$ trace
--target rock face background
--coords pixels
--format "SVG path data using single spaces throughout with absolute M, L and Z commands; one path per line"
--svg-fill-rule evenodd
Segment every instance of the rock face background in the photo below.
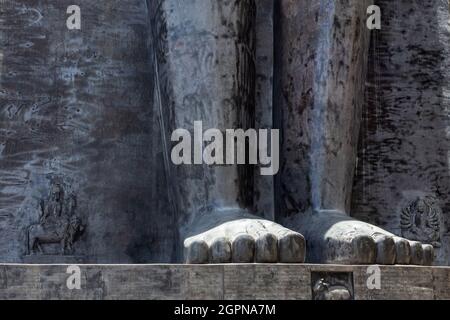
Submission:
M 165 21 L 158 21 L 158 9 L 151 6 L 162 1 L 129 0 L 76 1 L 82 9 L 82 22 L 81 31 L 66 29 L 67 7 L 75 3 L 68 1 L 1 0 L 0 5 L 0 220 L 0 262 L 70 262 L 75 261 L 99 263 L 175 262 L 180 260 L 179 221 L 175 216 L 163 153 L 161 122 L 156 93 L 152 35 Z M 62 205 L 65 209 L 71 205 L 70 196 L 77 200 L 73 215 L 81 220 L 86 231 L 75 241 L 73 253 L 61 255 L 59 244 L 43 245 L 48 255 L 43 261 L 41 255 L 31 256 L 28 247 L 28 229 L 40 225 L 40 206 L 49 202 L 49 194 L 55 184 L 60 185 L 66 195 Z M 257 105 L 260 112 L 256 117 L 257 127 L 267 128 L 271 126 L 271 87 L 273 63 L 272 24 L 273 0 L 259 3 L 257 34 L 258 58 Z M 255 208 L 262 215 L 273 218 L 272 181 L 269 177 L 261 177 L 255 184 Z
M 67 8 L 73 1 L 36 0 L 0 1 L 0 254 L 0 262 L 21 262 L 26 258 L 26 231 L 29 225 L 39 223 L 39 202 L 46 199 L 52 184 L 55 180 L 64 185 L 64 192 L 74 194 L 77 200 L 76 214 L 86 227 L 72 254 L 78 260 L 90 262 L 148 262 L 173 260 L 173 240 L 177 232 L 168 206 L 158 121 L 153 112 L 153 77 L 149 39 L 149 22 L 145 1 L 136 0 L 76 1 L 82 9 L 82 31 L 70 31 L 66 28 Z M 54 261 L 64 262 L 65 257 L 53 256 Z M 56 254 L 57 248 L 48 248 Z
M 409 236 L 430 243 L 433 229 L 438 231 L 441 247 L 438 251 L 438 263 L 450 264 L 449 250 L 450 242 L 449 226 L 450 194 L 449 158 L 450 144 L 449 136 L 450 78 L 450 51 L 449 2 L 445 0 L 412 1 L 408 0 L 376 1 L 382 11 L 382 30 L 372 32 L 372 37 L 369 62 L 369 72 L 366 89 L 366 97 L 361 131 L 356 181 L 354 186 L 352 216 L 375 224 L 396 234 Z M 414 204 L 418 199 L 425 200 L 426 213 L 420 214 Z M 413 216 L 413 222 L 408 225 L 408 216 Z M 436 220 L 435 215 L 440 216 L 440 222 Z
M 273 127 L 273 102 L 274 58 L 274 19 L 275 4 L 276 0 L 259 0 L 255 2 L 257 6 L 256 17 L 256 68 L 255 99 L 255 129 L 265 129 Z M 256 166 L 254 180 L 254 212 L 258 215 L 270 220 L 274 220 L 274 194 L 274 180 L 272 176 L 260 176 L 260 168 Z

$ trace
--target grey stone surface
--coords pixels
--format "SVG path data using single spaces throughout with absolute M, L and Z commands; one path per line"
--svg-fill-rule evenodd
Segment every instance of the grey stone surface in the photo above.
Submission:
M 367 285 L 369 275 L 365 266 L 307 265 L 260 264 L 240 265 L 222 265 L 80 265 L 81 277 L 81 289 L 69 290 L 66 283 L 69 276 L 67 272 L 68 265 L 0 265 L 0 299 L 76 299 L 121 300 L 125 299 L 154 300 L 179 299 L 184 300 L 243 300 L 247 299 L 264 300 L 270 299 L 279 300 L 307 300 L 325 298 L 349 298 L 357 300 L 379 300 L 388 299 L 411 300 L 421 299 L 440 300 L 449 299 L 450 286 L 449 277 L 449 268 L 398 266 L 380 266 L 381 288 L 370 290 Z M 327 294 L 320 296 L 314 295 L 320 283 L 330 283 Z
M 361 268 L 354 274 L 355 278 L 355 298 L 358 300 L 422 300 L 447 299 L 445 291 L 449 292 L 448 283 L 440 283 L 439 280 L 434 278 L 434 269 L 426 267 L 406 267 L 402 266 L 392 267 L 387 267 L 381 266 L 381 290 L 369 290 L 366 284 L 368 275 L 365 269 Z M 442 285 L 445 289 L 437 289 Z
M 224 209 L 232 208 L 240 214 L 232 218 L 248 218 L 253 208 L 253 169 L 234 166 L 211 168 L 204 166 L 173 168 L 168 160 L 170 132 L 176 128 L 187 128 L 196 120 L 202 120 L 205 126 L 223 129 L 253 126 L 255 96 L 255 38 L 258 33 L 259 106 L 261 106 L 259 125 L 270 127 L 271 91 L 271 37 L 265 33 L 273 24 L 263 24 L 264 15 L 271 16 L 272 8 L 269 2 L 262 4 L 257 27 L 254 1 L 245 1 L 240 4 L 197 1 L 133 1 L 129 3 L 102 1 L 93 4 L 87 1 L 78 4 L 82 9 L 82 31 L 70 31 L 65 28 L 67 2 L 39 2 L 11 0 L 2 5 L 2 100 L 2 180 L 4 184 L 1 195 L 2 244 L 0 251 L 3 262 L 58 262 L 75 261 L 124 263 L 129 262 L 180 261 L 182 257 L 182 242 L 192 229 L 197 230 L 205 226 L 192 224 L 196 217 L 206 214 L 213 220 Z M 246 260 L 277 260 L 279 250 L 283 261 L 304 261 L 304 240 L 297 234 L 281 235 L 278 230 L 289 231 L 273 224 L 262 227 L 256 219 L 248 224 L 255 224 L 256 251 L 247 251 Z M 273 216 L 270 207 L 270 180 L 260 181 L 261 201 L 266 201 L 258 215 Z M 211 254 L 213 261 L 217 255 L 226 254 L 229 243 L 224 248 L 217 244 Z M 195 252 L 195 262 L 207 257 L 209 253 Z M 209 251 L 202 243 L 195 243 L 198 250 Z M 72 217 L 80 217 L 80 224 L 71 224 Z M 218 15 L 230 23 L 208 17 Z M 67 230 L 75 229 L 73 237 Z
M 360 116 L 368 46 L 369 31 L 364 22 L 367 6 L 367 1 L 286 1 L 278 1 L 277 26 L 276 30 L 275 95 L 276 123 L 283 131 L 281 158 L 281 171 L 277 177 L 277 213 L 280 217 L 291 216 L 299 212 L 308 212 L 324 210 L 349 211 Z
M 311 294 L 310 281 L 311 283 L 309 272 L 301 272 L 299 268 L 295 265 L 267 265 L 255 264 L 253 265 L 230 265 L 224 266 L 224 298 L 232 300 L 241 299 L 259 300 L 266 299 L 296 300 L 303 299 L 310 299 Z
M 393 234 L 372 225 L 350 218 L 352 191 L 363 102 L 370 34 L 365 22 L 366 13 L 369 3 L 365 1 L 279 1 L 277 11 L 274 96 L 275 126 L 282 128 L 281 172 L 276 178 L 276 221 L 304 235 L 307 240 L 307 261 L 317 263 L 365 264 L 378 263 L 387 265 L 398 263 L 422 265 L 431 263 L 423 260 L 424 247 L 421 243 L 398 238 Z M 425 247 L 429 259 L 429 247 Z
M 223 299 L 223 291 L 222 266 L 207 266 L 199 268 L 192 268 L 173 265 L 158 266 L 130 265 L 92 265 L 80 266 L 81 272 L 81 290 L 69 290 L 67 286 L 67 280 L 70 275 L 67 271 L 68 265 L 22 265 L 10 266 L 0 266 L 0 299 L 93 299 L 97 300 L 136 299 L 152 300 L 157 299 Z
M 201 121 L 204 129 L 216 128 L 222 131 L 232 128 L 250 129 L 255 126 L 256 37 L 257 33 L 256 20 L 257 3 L 252 0 L 236 2 L 231 1 L 199 0 L 182 2 L 175 0 L 149 1 L 150 11 L 154 15 L 152 25 L 154 30 L 153 43 L 157 44 L 157 85 L 161 106 L 161 118 L 167 128 L 166 135 L 179 128 L 193 130 L 195 121 Z M 189 263 L 230 262 L 304 262 L 304 237 L 269 221 L 258 219 L 251 214 L 254 210 L 254 171 L 252 166 L 224 165 L 215 166 L 203 165 L 193 165 L 173 166 L 169 163 L 167 168 L 171 173 L 170 181 L 181 226 L 181 238 L 184 242 L 184 259 Z M 269 110 L 268 93 L 265 89 L 263 94 L 259 96 L 260 116 L 260 126 L 271 117 L 264 112 Z M 270 67 L 260 64 L 265 55 L 270 60 L 270 52 L 261 52 L 258 61 L 262 76 L 270 78 Z M 259 30 L 260 40 L 266 41 L 265 46 L 270 47 L 270 34 L 263 36 L 264 31 Z M 264 201 L 272 202 L 265 196 L 271 193 L 269 180 L 269 189 L 265 190 Z M 264 3 L 260 6 L 270 15 L 268 4 Z M 260 81 L 259 86 L 267 86 L 268 80 Z M 271 213 L 266 211 L 257 213 L 264 216 Z
M 181 128 L 192 131 L 195 121 L 203 121 L 203 129 L 215 128 L 222 130 L 230 128 L 246 128 L 254 126 L 255 26 L 255 1 L 221 2 L 210 0 L 194 0 L 185 2 L 174 0 L 150 1 L 150 12 L 160 24 L 152 26 L 156 34 L 153 42 L 157 44 L 158 88 L 160 92 L 162 108 L 162 117 L 166 125 L 168 141 L 174 130 Z M 206 165 L 195 165 L 172 166 L 171 183 L 177 198 L 177 210 L 184 223 L 188 224 L 198 215 L 225 208 L 240 209 L 244 211 L 248 207 L 252 184 L 250 168 L 235 165 L 223 166 L 210 166 Z
M 434 296 L 439 298 L 440 299 L 450 300 L 450 291 L 448 287 L 448 283 L 450 283 L 450 270 L 447 269 L 449 268 L 443 267 L 434 267 L 433 270 L 434 292 Z
M 258 0 L 256 3 L 256 50 L 256 68 L 255 91 L 255 129 L 266 129 L 273 128 L 273 90 L 274 56 L 274 12 L 276 0 Z M 254 212 L 270 220 L 274 220 L 275 214 L 275 205 L 274 180 L 273 176 L 264 176 L 260 175 L 260 168 L 256 165 L 254 179 Z
M 68 1 L 3 0 L 0 7 L 0 262 L 27 262 L 146 263 L 157 262 L 220 263 L 245 262 L 304 262 L 306 241 L 308 262 L 355 264 L 431 264 L 435 245 L 440 263 L 447 263 L 446 225 L 447 163 L 445 108 L 448 101 L 448 1 L 398 2 L 407 10 L 414 8 L 412 16 L 401 16 L 391 8 L 386 10 L 386 31 L 374 32 L 372 48 L 378 55 L 369 55 L 369 32 L 365 26 L 368 1 L 352 0 L 283 1 L 149 0 L 78 2 L 82 9 L 82 30 L 66 30 Z M 204 128 L 230 129 L 273 126 L 282 130 L 281 171 L 277 178 L 255 176 L 255 166 L 173 165 L 170 160 L 171 134 L 177 128 L 192 130 L 195 121 L 202 121 Z M 352 290 L 343 288 L 347 277 L 325 273 L 313 283 L 314 297 L 338 298 L 354 297 Z M 383 73 L 381 90 L 383 118 L 370 111 L 375 104 L 370 85 L 363 103 L 367 58 L 371 58 L 370 80 Z M 406 30 L 423 10 L 420 27 L 434 25 L 434 35 L 428 39 L 423 31 L 411 42 L 416 29 Z M 371 165 L 374 154 L 396 170 L 361 170 Z M 357 148 L 364 105 L 365 112 L 361 148 Z M 394 76 L 407 74 L 406 85 L 392 82 L 406 79 Z M 353 188 L 355 166 L 360 170 Z M 383 63 L 378 72 L 374 66 L 382 58 Z M 401 169 L 403 175 L 385 176 Z M 407 108 L 414 99 L 414 112 Z M 375 129 L 366 129 L 373 119 Z M 414 123 L 419 133 L 411 134 Z
M 375 1 L 382 9 L 382 30 L 373 32 L 369 57 L 369 73 L 367 79 L 363 118 L 358 156 L 358 163 L 353 194 L 352 216 L 377 225 L 399 236 L 434 245 L 438 264 L 449 265 L 449 223 L 448 213 L 450 208 L 449 149 L 448 130 L 450 97 L 450 55 L 449 2 L 445 0 L 406 1 Z
M 154 75 L 150 56 L 152 51 L 148 44 L 150 28 L 145 2 L 137 0 L 126 1 L 77 1 L 82 10 L 82 29 L 69 31 L 66 27 L 67 7 L 74 2 L 64 0 L 58 1 L 7 0 L 0 3 L 0 54 L 1 58 L 0 95 L 0 228 L 1 232 L 0 258 L 1 262 L 20 262 L 27 254 L 27 228 L 40 222 L 40 201 L 46 200 L 55 180 L 62 183 L 66 193 L 74 193 L 77 198 L 76 212 L 86 226 L 85 232 L 74 244 L 74 255 L 83 256 L 84 262 L 134 262 L 173 261 L 177 234 L 167 197 L 159 124 L 152 108 Z M 43 247 L 57 261 L 64 262 L 65 257 L 57 257 L 51 244 Z

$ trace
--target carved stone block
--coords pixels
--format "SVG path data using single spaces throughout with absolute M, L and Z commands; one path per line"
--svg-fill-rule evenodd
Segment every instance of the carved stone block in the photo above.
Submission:
M 312 296 L 313 300 L 354 300 L 353 272 L 316 272 L 312 271 L 311 274 Z
M 431 244 L 437 248 L 441 246 L 440 241 L 441 218 L 442 214 L 441 209 L 436 198 L 431 196 L 425 196 L 423 197 L 418 197 L 406 207 L 402 210 L 401 217 L 401 226 L 402 236 L 408 239 L 420 241 L 424 243 Z

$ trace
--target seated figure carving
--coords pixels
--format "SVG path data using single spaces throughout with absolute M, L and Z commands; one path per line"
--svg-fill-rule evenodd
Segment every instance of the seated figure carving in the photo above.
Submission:
M 39 223 L 29 226 L 28 231 L 28 248 L 29 254 L 46 254 L 44 249 L 45 245 L 54 244 L 59 244 L 59 254 L 64 255 L 73 253 L 73 244 L 83 232 L 85 228 L 80 218 L 75 215 L 76 205 L 76 195 L 65 195 L 63 188 L 60 184 L 53 184 L 50 195 L 47 201 L 42 200 L 40 204 L 40 212 Z

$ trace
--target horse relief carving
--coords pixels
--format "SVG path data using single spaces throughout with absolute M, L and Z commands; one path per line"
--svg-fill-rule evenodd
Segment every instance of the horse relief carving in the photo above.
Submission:
M 41 200 L 39 208 L 39 223 L 28 226 L 27 236 L 28 254 L 55 254 L 63 255 L 72 254 L 74 250 L 74 244 L 79 238 L 86 228 L 82 223 L 81 219 L 76 215 L 77 201 L 75 194 L 66 194 L 61 184 L 55 183 L 52 187 L 48 199 Z M 55 248 L 49 253 L 46 249 L 47 245 Z
M 342 285 L 333 285 L 328 282 L 322 278 L 316 282 L 313 288 L 313 296 L 314 300 L 352 300 L 352 295 L 349 289 Z
M 436 198 L 431 196 L 426 196 L 424 197 L 419 197 L 402 210 L 401 217 L 401 224 L 402 236 L 409 239 L 419 241 L 433 245 L 435 247 L 440 247 L 440 235 L 441 211 Z

